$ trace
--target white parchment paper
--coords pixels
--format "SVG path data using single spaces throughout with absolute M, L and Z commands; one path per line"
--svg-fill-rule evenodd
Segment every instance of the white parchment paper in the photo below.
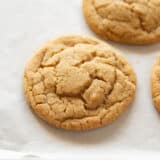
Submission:
M 132 106 L 117 120 L 110 125 L 106 127 L 92 131 L 80 133 L 69 132 L 51 127 L 47 125 L 35 116 L 25 101 L 23 93 L 23 71 L 26 61 L 30 58 L 34 51 L 38 48 L 45 42 L 58 36 L 65 34 L 80 34 L 92 36 L 96 36 L 88 27 L 85 23 L 81 9 L 81 0 L 0 0 L 0 157 L 16 157 L 24 155 L 34 158 L 37 154 L 39 158 L 43 155 L 52 155 L 55 159 L 55 155 L 66 159 L 72 154 L 76 157 L 86 156 L 97 157 L 101 156 L 106 157 L 110 155 L 120 157 L 121 152 L 136 156 L 139 153 L 146 155 L 151 152 L 153 155 L 157 155 L 160 150 L 160 116 L 154 108 L 152 102 L 150 91 L 150 73 L 151 67 L 156 57 L 160 52 L 160 44 L 157 44 L 145 46 L 134 46 L 124 45 L 112 42 L 108 42 L 120 51 L 123 55 L 133 66 L 137 75 L 137 91 L 135 100 Z

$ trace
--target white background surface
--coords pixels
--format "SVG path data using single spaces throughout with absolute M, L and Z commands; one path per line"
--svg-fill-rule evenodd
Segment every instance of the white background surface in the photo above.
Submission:
M 13 158 L 22 154 L 43 155 L 55 155 L 66 159 L 69 155 L 73 154 L 77 157 L 84 156 L 96 157 L 103 156 L 119 156 L 128 153 L 132 158 L 138 154 L 145 155 L 149 153 L 157 156 L 160 149 L 160 116 L 154 108 L 152 102 L 150 91 L 150 73 L 151 67 L 157 55 L 159 55 L 160 49 L 160 44 L 157 44 L 145 46 L 131 46 L 108 42 L 120 51 L 123 55 L 133 66 L 137 75 L 137 91 L 135 100 L 132 106 L 117 120 L 110 125 L 103 128 L 88 132 L 80 133 L 69 132 L 54 128 L 47 125 L 35 116 L 25 102 L 23 91 L 23 82 L 22 84 L 24 66 L 28 58 L 30 58 L 34 51 L 38 48 L 45 42 L 58 36 L 65 34 L 80 34 L 92 36 L 96 36 L 88 27 L 85 23 L 81 10 L 81 0 L 0 0 L 0 86 L 0 157 L 8 157 L 10 152 L 8 151 L 15 151 Z

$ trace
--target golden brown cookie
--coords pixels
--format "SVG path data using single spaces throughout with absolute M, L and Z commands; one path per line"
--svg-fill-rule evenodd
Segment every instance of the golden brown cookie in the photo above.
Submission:
M 118 42 L 133 44 L 147 44 L 155 42 L 160 41 L 160 0 L 83 0 L 83 11 L 87 22 L 93 31 L 97 33 L 99 35 L 106 39 L 109 39 Z
M 152 96 L 155 106 L 160 113 L 160 58 L 159 56 L 156 60 L 155 64 L 153 66 L 151 76 L 151 84 Z
M 49 42 L 43 47 L 35 53 L 35 54 L 26 65 L 24 75 L 24 87 L 26 96 L 29 103 L 35 112 L 44 120 L 50 124 L 54 125 L 57 127 L 69 130 L 86 130 L 100 127 L 107 124 L 117 118 L 129 105 L 133 99 L 135 92 L 136 84 L 136 80 L 134 72 L 130 65 L 112 48 L 108 45 L 98 40 L 82 36 L 64 36 Z

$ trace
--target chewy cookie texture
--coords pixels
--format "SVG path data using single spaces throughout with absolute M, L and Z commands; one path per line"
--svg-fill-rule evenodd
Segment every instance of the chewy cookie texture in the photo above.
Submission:
M 123 57 L 116 53 L 116 51 L 106 44 L 98 40 L 82 36 L 63 36 L 48 43 L 34 54 L 34 55 L 26 65 L 24 73 L 24 87 L 26 96 L 29 103 L 37 115 L 50 124 L 59 128 L 63 128 L 69 130 L 86 130 L 100 127 L 109 123 L 118 117 L 129 105 L 133 99 L 136 87 L 136 78 L 132 68 Z
M 160 57 L 158 58 L 157 58 L 155 63 L 152 69 L 151 78 L 151 84 L 152 96 L 155 106 L 160 113 Z
M 108 39 L 118 42 L 133 44 L 147 44 L 155 42 L 160 41 L 160 0 L 83 0 L 83 8 L 84 16 L 91 29 L 96 33 L 102 37 Z

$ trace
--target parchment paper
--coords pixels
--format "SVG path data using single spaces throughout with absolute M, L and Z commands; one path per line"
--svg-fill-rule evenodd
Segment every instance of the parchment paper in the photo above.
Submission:
M 153 106 L 150 91 L 150 73 L 151 67 L 160 52 L 160 44 L 156 44 L 145 46 L 134 46 L 124 45 L 107 41 L 111 44 L 123 54 L 123 55 L 133 66 L 137 75 L 137 90 L 135 100 L 131 107 L 117 120 L 110 125 L 103 128 L 92 131 L 80 133 L 69 132 L 51 127 L 37 118 L 28 106 L 25 101 L 23 93 L 23 75 L 24 65 L 34 52 L 38 48 L 45 42 L 58 36 L 65 34 L 80 34 L 87 35 L 99 38 L 89 29 L 84 20 L 81 9 L 81 0 L 0 0 L 0 75 L 0 157 L 12 157 L 27 156 L 31 158 L 41 157 L 43 155 L 50 155 L 49 157 L 55 158 L 57 156 L 67 159 L 69 155 L 73 157 L 101 157 L 114 156 L 120 158 L 120 153 L 132 155 L 130 158 L 139 154 L 146 155 L 151 152 L 151 155 L 157 155 L 160 150 L 160 116 Z

